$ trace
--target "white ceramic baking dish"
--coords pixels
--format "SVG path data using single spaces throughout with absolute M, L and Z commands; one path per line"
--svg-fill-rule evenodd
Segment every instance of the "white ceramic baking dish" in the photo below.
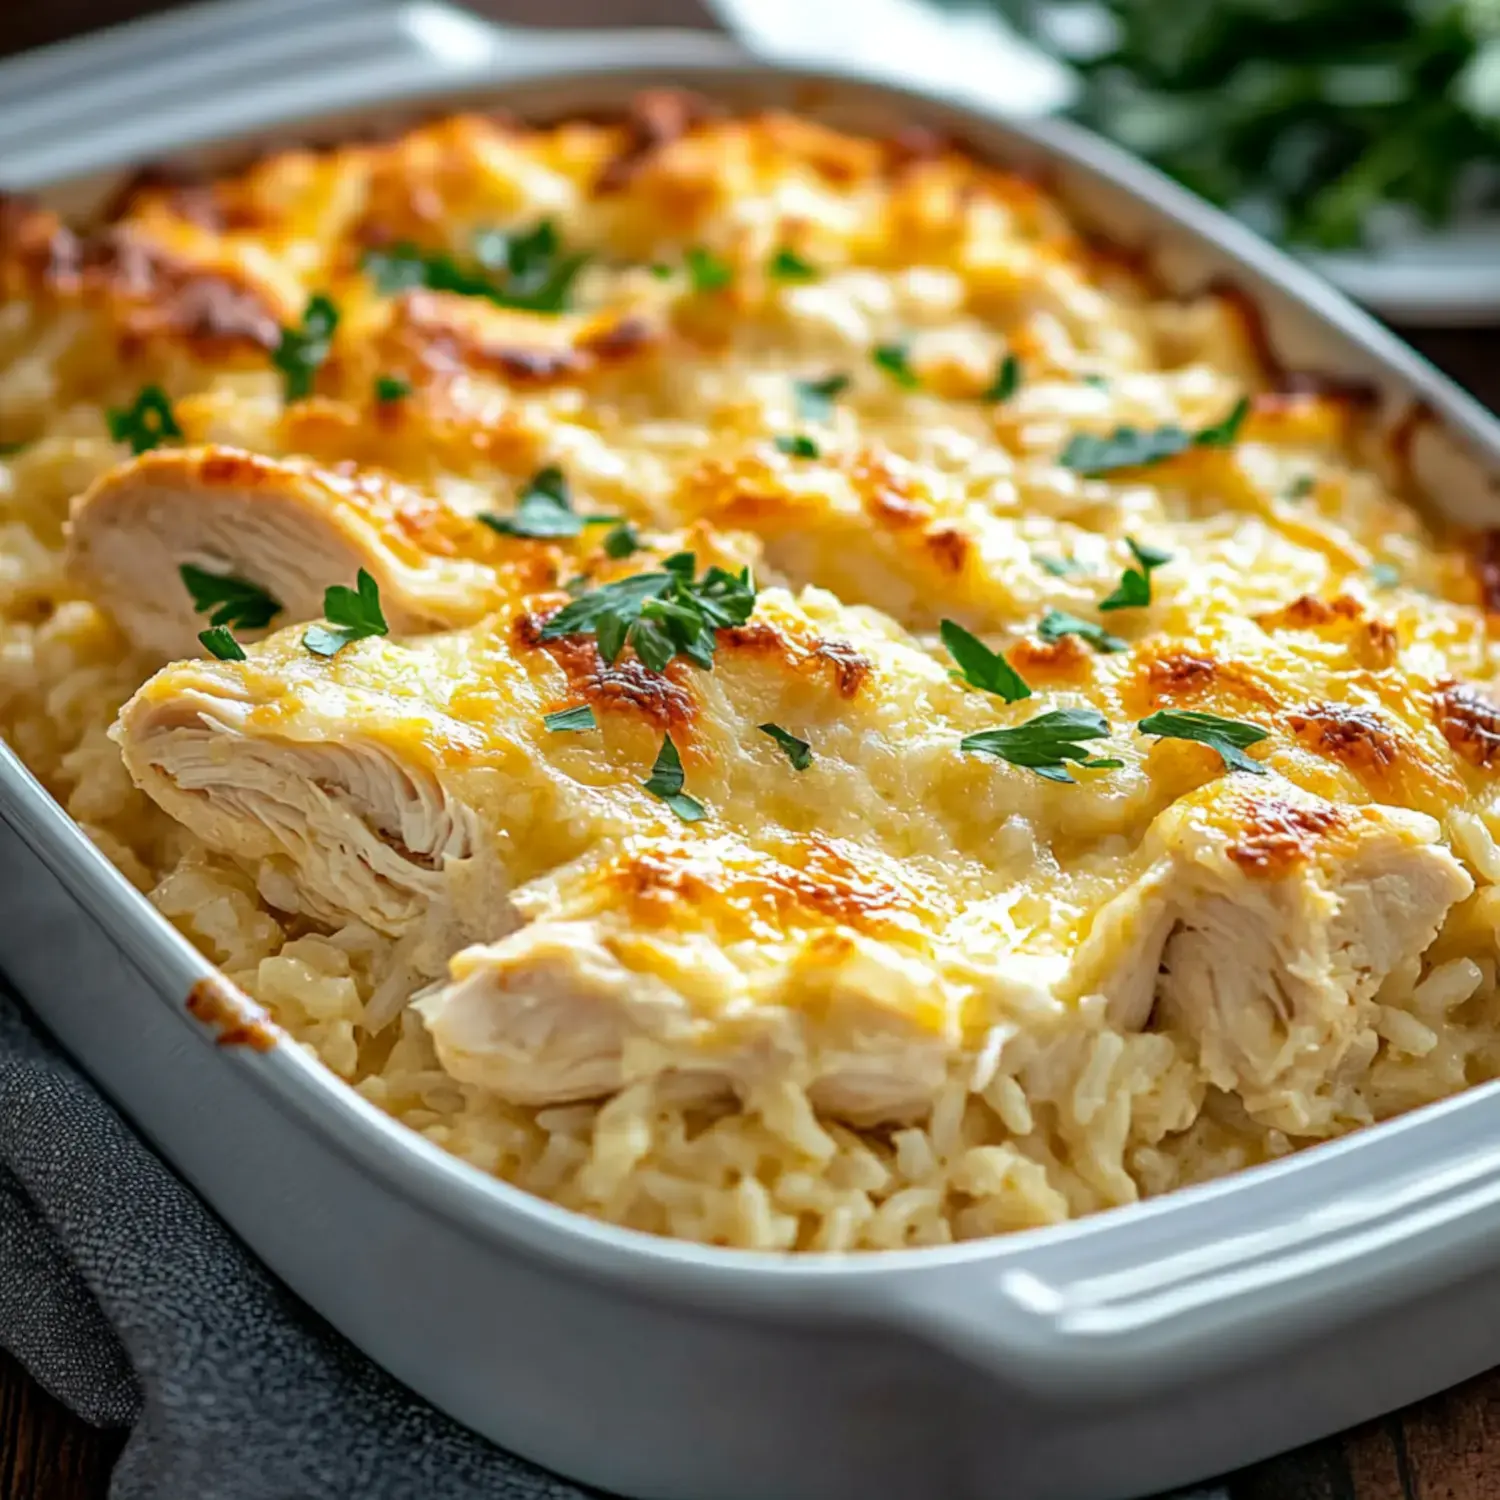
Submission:
M 0 963 L 60 1039 L 216 1209 L 296 1292 L 396 1376 L 471 1427 L 565 1474 L 650 1500 L 949 1500 L 1125 1497 L 1208 1475 L 1346 1426 L 1469 1376 L 1500 1355 L 1500 1094 L 1491 1086 L 1263 1169 L 1076 1224 L 946 1249 L 841 1258 L 779 1258 L 661 1241 L 588 1222 L 482 1176 L 381 1116 L 290 1044 L 271 1045 L 235 996 L 103 858 L 6 750 L 0 749 Z M 290 0 L 255 0 L 21 61 L 0 72 L 0 179 L 77 207 L 99 199 L 111 169 L 172 146 L 230 143 L 329 137 L 405 110 L 500 102 L 534 117 L 616 106 L 645 84 L 683 83 L 736 103 L 786 103 L 839 123 L 878 131 L 919 122 L 955 131 L 995 158 L 1043 173 L 1078 214 L 1151 258 L 1179 286 L 1227 276 L 1261 308 L 1269 341 L 1289 366 L 1370 383 L 1392 411 L 1420 409 L 1401 447 L 1437 502 L 1472 522 L 1500 517 L 1488 477 L 1500 471 L 1500 424 L 1407 349 L 1284 257 L 1115 150 L 1062 124 L 1021 125 L 854 80 L 758 67 L 710 36 L 495 33 L 433 5 L 356 6 L 350 18 Z

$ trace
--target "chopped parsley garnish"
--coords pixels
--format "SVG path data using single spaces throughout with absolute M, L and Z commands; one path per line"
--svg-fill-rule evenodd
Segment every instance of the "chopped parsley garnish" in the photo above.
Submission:
M 1021 386 L 1023 371 L 1019 358 L 1013 353 L 1007 353 L 1000 362 L 992 382 L 982 393 L 980 399 L 988 402 L 1001 403 L 1010 399 Z
M 1393 564 L 1385 561 L 1378 561 L 1369 566 L 1368 575 L 1371 586 L 1377 590 L 1387 590 L 1397 587 L 1401 580 L 1400 570 Z
M 1192 434 L 1175 423 L 1144 431 L 1130 426 L 1119 427 L 1107 435 L 1075 433 L 1060 455 L 1059 463 L 1088 477 L 1098 477 L 1118 470 L 1139 468 L 1172 458 L 1192 448 L 1201 446 L 1224 447 L 1233 444 L 1250 408 L 1249 398 L 1241 398 L 1227 416 L 1219 422 Z
M 884 371 L 899 385 L 907 389 L 917 389 L 920 385 L 920 378 L 910 365 L 908 348 L 905 344 L 889 343 L 875 346 L 871 356 L 873 363 Z
M 1312 494 L 1316 487 L 1316 477 L 1310 474 L 1301 474 L 1295 478 L 1287 489 L 1286 498 L 1294 500 L 1298 500 L 1306 498 Z
M 553 733 L 590 731 L 598 727 L 594 712 L 590 705 L 584 704 L 550 713 L 544 716 L 543 722 L 546 729 Z
M 649 778 L 642 785 L 644 790 L 663 801 L 682 821 L 689 823 L 701 820 L 707 816 L 706 810 L 701 803 L 683 791 L 685 777 L 679 753 L 668 732 L 665 737 Z
M 1139 566 L 1125 570 L 1119 585 L 1097 607 L 1102 611 L 1149 606 L 1151 600 L 1151 572 L 1171 561 L 1171 554 L 1139 544 L 1132 538 L 1127 538 L 1127 543 Z
M 168 439 L 180 439 L 184 434 L 176 419 L 169 399 L 160 386 L 148 385 L 140 391 L 132 405 L 125 409 L 108 409 L 107 418 L 112 441 L 128 443 L 133 454 L 139 455 L 154 448 Z
M 1070 557 L 1058 557 L 1037 553 L 1033 554 L 1034 560 L 1043 570 L 1055 577 L 1065 577 L 1084 571 L 1083 565 Z
M 410 382 L 403 378 L 387 375 L 378 375 L 374 383 L 374 398 L 381 403 L 392 403 L 410 396 L 413 388 Z
M 1077 635 L 1101 652 L 1111 654 L 1127 650 L 1128 642 L 1106 631 L 1103 626 L 1059 610 L 1048 609 L 1039 623 L 1038 632 L 1042 639 L 1048 642 L 1055 642 L 1066 635 Z
M 814 440 L 806 435 L 778 435 L 774 440 L 775 447 L 784 454 L 795 457 L 813 459 L 820 457 L 820 449 Z
M 992 651 L 980 640 L 954 621 L 945 619 L 940 623 L 940 636 L 945 647 L 960 669 L 954 675 L 975 688 L 998 695 L 1007 702 L 1016 702 L 1031 696 L 1031 688 L 1000 652 Z
M 728 263 L 704 247 L 696 246 L 688 249 L 685 255 L 685 262 L 691 284 L 694 291 L 704 293 L 721 290 L 730 285 L 733 279 L 732 269 Z
M 192 599 L 195 611 L 200 614 L 208 614 L 210 625 L 250 630 L 264 628 L 283 608 L 280 602 L 260 586 L 232 574 L 217 574 L 190 564 L 181 564 L 179 574 Z
M 208 653 L 219 660 L 234 661 L 242 661 L 246 659 L 246 654 L 227 626 L 218 625 L 200 632 L 198 639 Z
M 771 738 L 784 752 L 793 768 L 798 771 L 806 770 L 813 759 L 810 743 L 794 735 L 775 723 L 766 723 L 758 726 L 759 731 Z
M 317 294 L 307 302 L 299 328 L 282 328 L 279 345 L 272 357 L 272 364 L 283 373 L 285 399 L 289 402 L 303 399 L 311 394 L 316 371 L 327 359 L 339 318 L 338 308 L 326 295 Z
M 680 653 L 702 669 L 712 669 L 717 630 L 745 623 L 754 610 L 755 588 L 748 567 L 735 574 L 714 565 L 695 579 L 695 555 L 686 551 L 666 558 L 660 571 L 632 575 L 587 591 L 553 615 L 542 628 L 542 640 L 577 634 L 594 634 L 600 655 L 611 664 L 628 643 L 648 669 L 660 672 Z
M 632 524 L 627 521 L 622 521 L 608 532 L 603 539 L 602 547 L 606 555 L 613 559 L 620 559 L 630 556 L 641 548 L 641 541 Z
M 799 380 L 794 382 L 798 414 L 804 421 L 825 423 L 832 420 L 834 408 L 833 403 L 850 385 L 850 377 L 843 373 L 834 373 L 820 380 Z
M 9 442 L 0 442 L 0 458 L 6 458 L 14 456 L 20 453 L 30 446 L 30 442 L 25 440 Z
M 648 268 L 650 274 L 658 280 L 667 280 L 672 278 L 676 273 L 675 267 L 662 261 L 651 264 Z
M 1106 377 L 1095 373 L 1091 373 L 1081 376 L 1081 383 L 1092 388 L 1102 390 L 1108 389 L 1109 383 Z
M 983 731 L 964 737 L 959 747 L 966 751 L 993 756 L 1017 766 L 1031 769 L 1048 780 L 1065 783 L 1074 781 L 1065 768 L 1065 761 L 1091 769 L 1115 769 L 1122 763 L 1112 759 L 1094 760 L 1082 747 L 1087 742 L 1109 737 L 1109 725 L 1097 708 L 1050 710 L 1014 727 Z
M 570 309 L 573 283 L 588 260 L 588 254 L 562 255 L 553 221 L 545 219 L 528 231 L 507 232 L 492 229 L 480 231 L 471 242 L 476 265 L 466 266 L 445 251 L 425 251 L 408 242 L 366 252 L 361 264 L 382 294 L 391 295 L 416 287 L 485 299 L 503 307 L 548 314 L 564 313 Z
M 582 515 L 573 509 L 567 480 L 559 468 L 548 465 L 534 474 L 522 492 L 515 512 L 507 517 L 482 511 L 477 518 L 493 530 L 505 536 L 538 539 L 577 537 L 588 524 L 612 523 L 621 519 L 614 515 Z
M 1268 738 L 1268 731 L 1255 725 L 1204 712 L 1161 710 L 1139 721 L 1137 727 L 1140 732 L 1154 736 L 1199 742 L 1217 751 L 1228 769 L 1266 775 L 1266 768 L 1244 754 L 1244 750 Z
M 303 643 L 312 653 L 331 658 L 350 643 L 367 637 L 388 635 L 388 626 L 381 607 L 377 583 L 363 568 L 357 573 L 357 589 L 335 584 L 325 589 L 324 612 L 327 623 L 314 624 L 304 634 Z
M 806 281 L 815 279 L 818 274 L 817 268 L 790 248 L 784 246 L 777 249 L 768 262 L 768 272 L 774 279 L 786 281 Z

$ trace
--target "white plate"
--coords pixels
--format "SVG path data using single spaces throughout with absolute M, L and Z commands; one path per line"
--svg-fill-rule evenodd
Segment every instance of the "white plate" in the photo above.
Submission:
M 784 63 L 832 63 L 890 81 L 929 88 L 960 104 L 1001 105 L 1012 115 L 1029 116 L 1059 111 L 1075 96 L 1076 78 L 1068 68 L 1020 38 L 992 9 L 940 9 L 928 0 L 706 0 L 722 25 L 754 52 Z M 1417 234 L 1377 249 L 1305 256 L 1307 261 L 1347 293 L 1391 321 L 1426 327 L 1471 326 L 1500 321 L 1500 217 L 1487 217 L 1437 233 Z

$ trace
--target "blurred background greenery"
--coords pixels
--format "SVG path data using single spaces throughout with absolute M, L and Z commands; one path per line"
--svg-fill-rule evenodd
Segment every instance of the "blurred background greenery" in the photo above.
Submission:
M 1374 244 L 1480 209 L 1500 206 L 1500 0 L 977 0 L 997 6 L 1022 32 L 1078 69 L 1083 85 L 1073 113 L 1268 235 L 1324 250 Z M 976 0 L 943 0 L 951 10 Z

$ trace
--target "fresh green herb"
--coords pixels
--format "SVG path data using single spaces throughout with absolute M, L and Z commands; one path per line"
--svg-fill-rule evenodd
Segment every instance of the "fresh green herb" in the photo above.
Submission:
M 1068 762 L 1090 769 L 1118 768 L 1118 760 L 1093 760 L 1082 746 L 1089 741 L 1108 738 L 1110 727 L 1098 709 L 1053 709 L 1011 728 L 984 731 L 966 736 L 959 744 L 964 751 L 989 755 L 1032 770 L 1050 781 L 1073 783 L 1063 763 Z
M 1038 633 L 1046 642 L 1054 642 L 1067 635 L 1078 635 L 1100 652 L 1110 654 L 1124 651 L 1129 647 L 1127 642 L 1105 630 L 1101 625 L 1056 609 L 1048 609 L 1039 623 Z
M 478 232 L 472 243 L 475 265 L 464 265 L 447 252 L 425 251 L 408 242 L 366 253 L 361 264 L 383 295 L 392 295 L 417 287 L 487 300 L 504 307 L 547 314 L 565 313 L 570 308 L 574 282 L 590 257 L 586 254 L 563 255 L 553 221 L 545 219 L 528 231 L 507 232 L 491 229 Z
M 1021 362 L 1014 353 L 1007 353 L 1000 362 L 990 386 L 981 394 L 980 400 L 996 403 L 1002 403 L 1011 399 L 1020 387 L 1023 374 Z
M 1476 189 L 1500 151 L 1495 69 L 1496 13 L 1484 0 L 1200 0 L 1189 8 L 1164 7 L 1159 0 L 1096 0 L 1087 13 L 1092 24 L 1066 27 L 1055 21 L 1056 6 L 1032 0 L 1001 0 L 1001 9 L 1077 68 L 1081 82 L 1076 115 L 1219 205 L 1238 211 L 1262 232 L 1325 249 L 1354 247 L 1394 219 L 1443 224 L 1462 208 L 1493 206 L 1494 184 Z
M 705 247 L 690 247 L 684 257 L 691 285 L 695 292 L 705 293 L 721 290 L 729 286 L 734 278 L 730 265 Z
M 1132 538 L 1127 538 L 1127 543 L 1139 566 L 1125 570 L 1120 583 L 1112 593 L 1099 602 L 1098 608 L 1102 611 L 1149 606 L 1151 599 L 1151 572 L 1171 561 L 1171 554 L 1139 544 Z
M 612 523 L 621 519 L 615 515 L 583 515 L 573 510 L 567 481 L 559 467 L 548 465 L 534 474 L 521 493 L 515 512 L 507 517 L 482 511 L 477 518 L 493 530 L 505 536 L 538 539 L 577 537 L 587 525 Z
M 1248 398 L 1241 398 L 1228 415 L 1219 422 L 1192 433 L 1173 423 L 1147 431 L 1124 425 L 1107 435 L 1075 433 L 1060 456 L 1060 463 L 1089 477 L 1101 476 L 1118 470 L 1144 467 L 1176 456 L 1196 446 L 1226 447 L 1234 442 L 1250 408 Z
M 0 458 L 6 458 L 14 456 L 20 453 L 30 446 L 30 441 L 17 441 L 0 443 Z
M 377 584 L 368 572 L 361 568 L 357 575 L 357 590 L 336 584 L 325 589 L 324 613 L 327 624 L 314 624 L 304 634 L 303 643 L 312 653 L 331 658 L 350 643 L 367 637 L 388 635 L 388 626 L 382 611 Z
M 649 778 L 642 785 L 644 790 L 663 801 L 683 822 L 690 823 L 702 820 L 707 816 L 706 810 L 700 802 L 683 791 L 685 778 L 679 753 L 669 733 L 665 737 Z
M 582 732 L 597 729 L 597 722 L 592 708 L 588 703 L 546 714 L 543 720 L 544 726 L 548 731 L 556 733 L 567 732 Z
M 794 735 L 774 723 L 766 723 L 758 726 L 759 731 L 765 734 L 775 741 L 785 753 L 794 770 L 801 771 L 807 769 L 813 759 L 810 743 Z
M 920 387 L 920 379 L 909 363 L 909 352 L 906 344 L 889 343 L 876 346 L 872 352 L 872 362 L 883 370 L 899 385 L 907 389 L 916 389 Z
M 1081 383 L 1091 388 L 1101 390 L 1107 390 L 1109 386 L 1107 378 L 1096 373 L 1089 373 L 1081 376 Z
M 1268 732 L 1255 725 L 1203 712 L 1161 710 L 1139 721 L 1137 727 L 1140 732 L 1160 737 L 1186 740 L 1201 743 L 1217 751 L 1228 768 L 1266 775 L 1266 768 L 1244 754 L 1244 750 L 1268 738 Z
M 139 455 L 154 448 L 168 439 L 181 439 L 183 432 L 175 417 L 170 401 L 163 390 L 158 385 L 148 385 L 141 390 L 130 408 L 108 410 L 107 418 L 112 441 L 128 443 L 133 454 Z
M 778 435 L 774 440 L 775 447 L 784 454 L 800 458 L 815 459 L 820 456 L 820 450 L 816 442 L 806 435 Z
M 945 619 L 940 623 L 940 636 L 945 647 L 960 669 L 955 675 L 972 686 L 999 696 L 1007 702 L 1016 702 L 1031 696 L 1031 689 L 1001 653 L 990 650 L 985 644 L 956 622 Z
M 811 422 L 825 423 L 832 420 L 835 400 L 846 390 L 850 383 L 850 376 L 843 373 L 834 373 L 820 380 L 800 380 L 794 382 L 797 410 L 802 419 Z
M 771 257 L 767 268 L 770 275 L 775 279 L 786 281 L 807 281 L 815 279 L 818 275 L 817 268 L 791 249 L 786 247 L 780 247 Z
M 410 382 L 404 378 L 387 375 L 380 375 L 375 378 L 374 387 L 375 399 L 382 404 L 396 402 L 411 395 L 413 388 Z
M 214 573 L 191 564 L 181 564 L 179 574 L 192 599 L 195 611 L 200 614 L 209 614 L 210 625 L 252 630 L 265 628 L 284 607 L 268 591 L 249 581 L 234 575 Z
M 553 615 L 541 630 L 543 640 L 578 634 L 594 634 L 602 658 L 613 664 L 628 643 L 647 668 L 660 672 L 680 653 L 705 670 L 712 668 L 717 630 L 745 623 L 754 610 L 755 588 L 747 567 L 736 575 L 714 565 L 695 579 L 696 560 L 692 553 L 677 553 L 663 561 L 663 571 L 635 574 L 591 589 Z
M 214 626 L 199 633 L 198 639 L 211 656 L 221 660 L 232 661 L 242 661 L 246 659 L 246 654 L 227 626 Z
M 1037 564 L 1053 577 L 1066 577 L 1084 571 L 1083 566 L 1075 559 L 1067 557 L 1056 557 L 1038 553 L 1032 555 Z
M 662 262 L 652 263 L 648 268 L 651 275 L 659 280 L 669 280 L 676 274 L 676 270 L 672 265 Z
M 607 556 L 614 559 L 622 559 L 632 555 L 641 548 L 641 541 L 632 524 L 627 521 L 622 521 L 608 532 L 603 539 L 602 547 Z
M 333 336 L 339 321 L 339 310 L 326 295 L 317 294 L 307 302 L 299 328 L 282 328 L 279 346 L 272 357 L 272 364 L 284 375 L 285 399 L 289 402 L 304 399 L 312 393 L 315 373 L 328 357 Z
M 1368 570 L 1368 575 L 1371 586 L 1377 590 L 1387 590 L 1397 587 L 1401 580 L 1400 570 L 1392 563 L 1377 560 Z
M 1286 495 L 1287 499 L 1300 500 L 1306 498 L 1312 494 L 1316 487 L 1316 478 L 1310 474 L 1303 474 L 1296 477 L 1287 489 Z

